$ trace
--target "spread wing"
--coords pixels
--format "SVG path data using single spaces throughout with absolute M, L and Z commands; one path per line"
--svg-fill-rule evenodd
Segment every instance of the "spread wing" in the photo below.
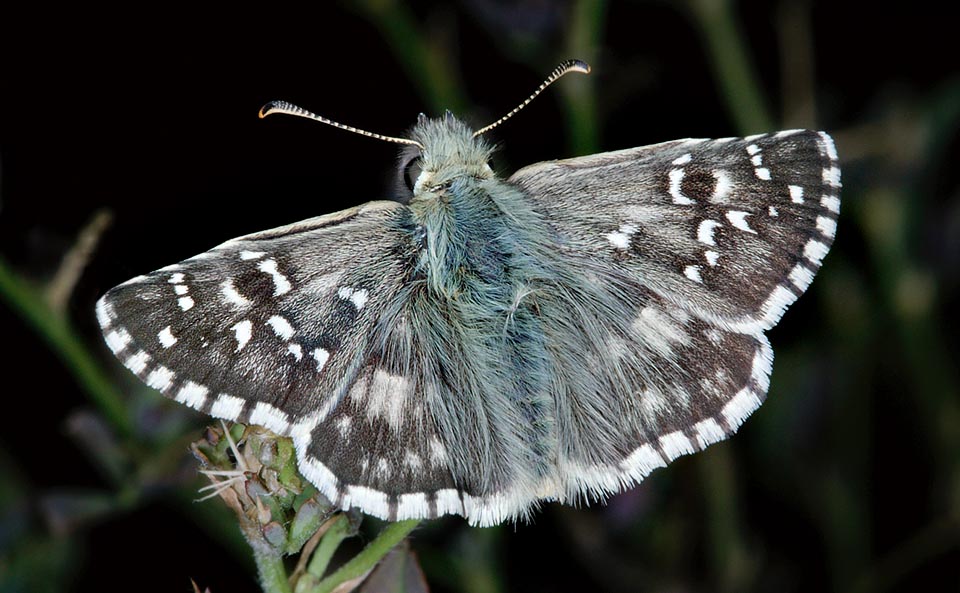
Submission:
M 741 139 L 685 140 L 565 160 L 546 162 L 521 169 L 510 178 L 545 214 L 568 253 L 611 262 L 665 299 L 722 328 L 751 334 L 773 326 L 788 306 L 807 288 L 833 241 L 839 209 L 840 174 L 834 142 L 826 133 L 796 130 Z
M 374 202 L 353 209 L 234 239 L 198 256 L 129 281 L 109 291 L 97 304 L 96 312 L 109 349 L 138 377 L 170 398 L 218 418 L 260 425 L 294 439 L 302 472 L 330 499 L 343 508 L 357 506 L 367 513 L 386 518 L 434 515 L 449 511 L 454 485 L 442 438 L 424 401 L 416 369 L 387 368 L 369 356 L 377 351 L 377 327 L 392 317 L 415 281 L 410 277 L 419 240 L 406 206 L 392 202 Z
M 834 238 L 839 207 L 839 170 L 833 141 L 824 132 L 790 131 L 741 139 L 687 140 L 534 165 L 520 170 L 510 178 L 544 220 L 568 278 L 562 282 L 564 295 L 551 301 L 557 317 L 543 323 L 554 362 L 559 440 L 555 483 L 544 485 L 543 493 L 561 499 L 584 499 L 616 492 L 677 457 L 726 438 L 761 404 L 768 390 L 773 354 L 763 331 L 775 325 L 785 309 L 807 288 Z

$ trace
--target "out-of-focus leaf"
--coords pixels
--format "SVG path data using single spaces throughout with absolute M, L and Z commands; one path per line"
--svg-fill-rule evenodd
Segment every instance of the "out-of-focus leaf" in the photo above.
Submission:
M 358 590 L 358 593 L 428 593 L 429 589 L 416 555 L 410 548 L 408 543 L 405 539 L 404 542 L 393 549 L 377 566 L 370 574 Z
M 87 525 L 118 509 L 116 497 L 110 493 L 95 491 L 66 490 L 52 492 L 43 496 L 40 502 L 40 511 L 52 533 L 59 536 L 66 536 Z

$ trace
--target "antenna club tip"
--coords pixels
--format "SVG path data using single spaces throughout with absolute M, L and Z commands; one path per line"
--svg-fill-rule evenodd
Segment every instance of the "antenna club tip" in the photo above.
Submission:
M 277 101 L 270 101 L 261 107 L 258 113 L 258 118 L 262 119 L 273 113 L 277 107 Z
M 586 62 L 582 60 L 578 59 L 573 59 L 569 61 L 568 69 L 574 71 L 579 72 L 585 74 L 589 74 L 591 71 L 591 66 Z

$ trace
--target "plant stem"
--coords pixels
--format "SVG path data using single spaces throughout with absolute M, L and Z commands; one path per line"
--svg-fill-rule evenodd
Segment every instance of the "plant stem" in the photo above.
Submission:
M 323 537 L 320 542 L 310 561 L 307 572 L 318 580 L 322 578 L 336 550 L 342 541 L 350 535 L 350 528 L 349 521 L 346 515 L 341 514 L 329 528 L 327 532 Z
M 702 33 L 717 83 L 721 86 L 730 114 L 734 119 L 741 135 L 771 130 L 773 123 L 756 76 L 755 70 L 750 62 L 744 42 L 746 38 L 738 30 L 730 0 L 691 0 L 689 4 L 692 14 Z
M 416 519 L 388 524 L 366 548 L 329 576 L 307 590 L 311 593 L 329 593 L 345 582 L 363 577 L 368 572 L 415 528 L 420 524 Z
M 6 301 L 46 342 L 78 380 L 113 427 L 123 436 L 130 436 L 132 432 L 131 422 L 127 414 L 124 399 L 91 355 L 66 318 L 52 310 L 41 292 L 9 267 L 5 261 L 0 258 L 0 298 Z

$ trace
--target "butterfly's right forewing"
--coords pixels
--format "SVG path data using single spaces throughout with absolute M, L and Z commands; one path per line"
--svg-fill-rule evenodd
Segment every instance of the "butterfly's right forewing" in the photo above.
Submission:
M 669 301 L 726 329 L 751 333 L 769 328 L 807 287 L 833 241 L 839 209 L 840 172 L 834 143 L 827 133 L 796 130 L 741 139 L 685 140 L 534 165 L 519 171 L 510 178 L 545 212 L 562 246 L 571 254 L 599 260 L 627 273 Z

